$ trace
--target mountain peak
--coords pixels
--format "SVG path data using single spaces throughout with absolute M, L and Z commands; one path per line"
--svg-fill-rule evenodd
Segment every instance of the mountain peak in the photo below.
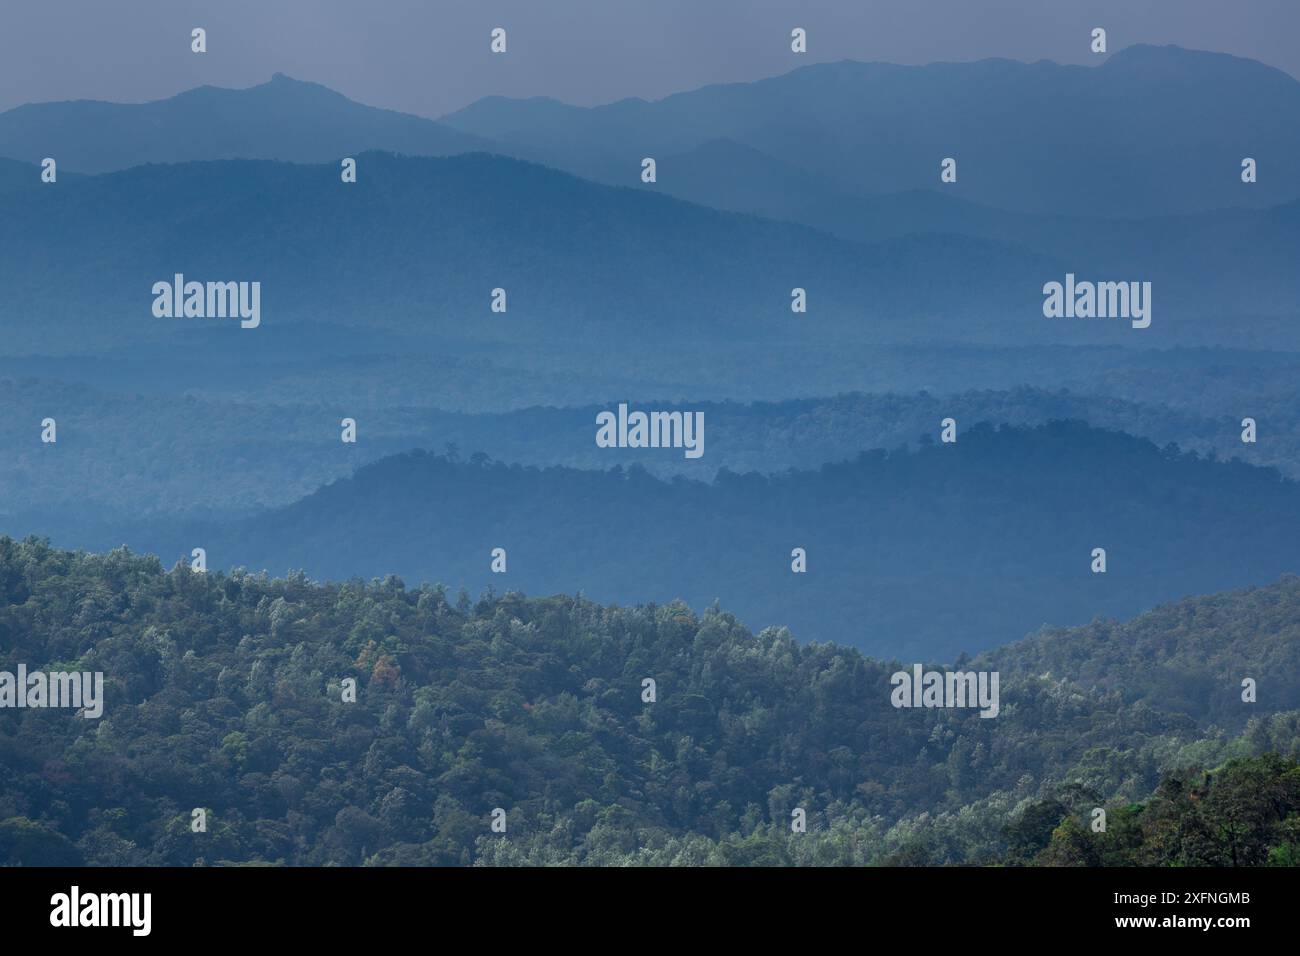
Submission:
M 261 90 L 273 91 L 282 94 L 297 94 L 301 95 L 312 94 L 343 100 L 348 100 L 345 95 L 331 88 L 315 82 L 302 80 L 290 76 L 282 72 L 274 72 L 268 82 L 236 92 L 253 92 Z
M 1202 78 L 1219 73 L 1236 77 L 1257 77 L 1267 75 L 1295 82 L 1295 78 L 1281 70 L 1255 60 L 1230 54 L 1182 47 L 1174 44 L 1159 44 L 1137 43 L 1124 48 L 1111 55 L 1101 66 L 1108 71 L 1154 71 L 1169 74 L 1194 73 Z

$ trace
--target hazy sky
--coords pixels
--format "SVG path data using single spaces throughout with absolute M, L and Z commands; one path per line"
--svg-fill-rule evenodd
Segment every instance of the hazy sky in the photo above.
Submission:
M 37 0 L 0 0 L 0 111 L 30 101 L 85 98 L 131 101 L 158 99 L 200 84 L 243 87 L 266 81 L 274 71 L 325 84 L 362 102 L 435 117 L 489 94 L 546 95 L 585 105 L 632 96 L 655 98 L 713 82 L 753 80 L 818 60 L 859 59 L 910 63 L 990 57 L 1089 64 L 1089 32 L 1094 25 L 1107 28 L 1111 52 L 1136 42 L 1170 43 L 1252 57 L 1300 76 L 1300 0 Z M 809 30 L 809 53 L 799 58 L 789 51 L 789 31 L 796 25 Z M 504 56 L 489 53 L 489 31 L 498 25 L 508 29 L 509 51 Z M 189 52 L 191 28 L 206 27 L 210 52 L 201 56 Z

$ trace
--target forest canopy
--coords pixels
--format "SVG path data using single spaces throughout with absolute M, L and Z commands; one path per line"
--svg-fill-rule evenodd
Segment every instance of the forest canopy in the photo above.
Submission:
M 298 573 L 277 581 L 244 572 L 202 574 L 120 549 L 103 555 L 57 551 L 41 540 L 0 540 L 0 669 L 27 666 L 104 672 L 105 712 L 98 721 L 50 710 L 0 710 L 0 860 L 10 863 L 165 864 L 829 863 L 1234 862 L 1286 862 L 1295 860 L 1300 713 L 1280 710 L 1264 679 L 1260 704 L 1230 707 L 1226 674 L 1297 666 L 1290 625 L 1300 611 L 1300 579 L 1182 603 L 1122 626 L 1152 633 L 1173 615 L 1182 623 L 1163 638 L 1174 653 L 1235 616 L 1249 617 L 1252 639 L 1235 641 L 1217 660 L 1193 653 L 1178 659 L 1182 674 L 1202 681 L 1207 693 L 1161 700 L 1134 696 L 1122 677 L 1136 665 L 1116 649 L 1061 669 L 1061 632 L 1045 632 L 999 652 L 1003 712 L 992 721 L 968 711 L 896 710 L 888 704 L 889 675 L 897 666 L 836 645 L 800 643 L 784 628 L 751 633 L 720 607 L 696 614 L 682 604 L 606 607 L 574 596 L 452 595 L 436 584 L 409 589 L 399 578 L 317 585 Z M 1112 826 L 1094 841 L 1086 823 L 1093 807 L 1110 807 Z M 806 811 L 807 833 L 790 832 L 795 809 Z M 343 702 L 342 681 L 357 681 L 356 703 Z M 205 810 L 207 832 L 192 830 L 194 809 Z M 496 808 L 505 810 L 506 832 L 490 829 Z M 657 682 L 654 703 L 642 700 L 646 677 Z M 1108 646 L 1095 632 L 1084 648 Z

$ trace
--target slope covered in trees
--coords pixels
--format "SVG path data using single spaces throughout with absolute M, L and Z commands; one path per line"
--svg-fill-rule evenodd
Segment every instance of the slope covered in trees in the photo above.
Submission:
M 1267 694 L 1209 728 L 1210 696 L 1160 706 L 1037 672 L 1039 652 L 1025 645 L 1006 651 L 999 717 L 985 720 L 968 710 L 893 709 L 888 676 L 899 666 L 832 645 L 799 643 L 783 628 L 753 634 L 720 608 L 698 615 L 678 604 L 619 609 L 572 597 L 450 596 L 438 586 L 409 590 L 396 578 L 318 587 L 299 576 L 274 581 L 240 572 L 197 574 L 120 550 L 104 555 L 74 554 L 0 538 L 0 669 L 81 669 L 105 673 L 104 715 L 94 721 L 60 710 L 0 709 L 0 858 L 20 863 L 175 864 L 230 862 L 330 863 L 679 862 L 988 862 L 1034 858 L 1070 811 L 1060 812 L 1038 846 L 1043 813 L 1024 815 L 1044 801 L 1142 801 L 1169 774 L 1263 752 L 1296 753 L 1300 722 Z M 1233 673 L 1273 664 L 1294 669 L 1300 649 L 1282 630 L 1236 643 Z M 1267 589 L 1275 618 L 1300 617 L 1300 587 L 1288 580 Z M 1256 591 L 1204 599 L 1220 615 L 1258 616 Z M 1172 643 L 1201 640 L 1217 620 L 1207 614 L 1170 635 Z M 790 834 L 791 810 L 807 810 L 809 833 Z M 208 832 L 191 831 L 192 809 L 208 809 Z M 493 809 L 507 811 L 507 833 L 490 832 Z M 358 683 L 356 703 L 342 701 L 341 681 Z M 656 680 L 657 700 L 642 701 L 645 678 Z M 1221 670 L 1214 664 L 1195 675 L 1212 683 Z M 1150 615 L 1133 627 L 1160 626 Z
M 1300 619 L 1294 612 L 1300 604 L 1300 577 L 1288 574 L 1273 585 L 1218 595 L 1190 598 L 1162 606 L 1129 621 L 1097 620 L 1078 628 L 1049 627 L 1019 643 L 980 656 L 979 666 L 1055 676 L 1082 690 L 1119 695 L 1126 703 L 1146 703 L 1158 709 L 1197 715 L 1202 722 L 1232 723 L 1241 717 L 1240 683 L 1250 677 L 1275 708 L 1300 710 L 1300 658 L 1293 649 L 1300 647 Z
M 418 406 L 357 407 L 347 402 L 275 404 L 165 391 L 160 394 L 115 393 L 50 381 L 0 379 L 0 401 L 10 412 L 0 420 L 0 512 L 34 514 L 30 529 L 0 527 L 12 535 L 35 529 L 59 540 L 58 531 L 104 515 L 213 514 L 226 517 L 289 504 L 375 460 L 417 448 L 457 450 L 467 458 L 480 451 L 501 462 L 592 469 L 639 465 L 655 476 L 711 479 L 718 471 L 776 473 L 850 459 L 865 449 L 916 447 L 924 436 L 937 437 L 943 418 L 954 417 L 963 431 L 977 423 L 1036 425 L 1059 419 L 1078 420 L 1192 451 L 1278 467 L 1287 477 L 1300 477 L 1300 414 L 1293 396 L 1219 395 L 1220 408 L 1245 409 L 1256 417 L 1260 440 L 1255 445 L 1241 442 L 1241 413 L 1187 413 L 1157 402 L 1119 399 L 1074 390 L 1023 388 L 942 394 L 848 394 L 775 402 L 639 401 L 635 407 L 702 411 L 707 424 L 707 454 L 699 459 L 599 447 L 591 440 L 595 416 L 608 405 L 526 408 L 499 414 L 469 414 Z M 54 450 L 39 441 L 38 423 L 46 416 L 57 418 L 60 446 Z M 339 422 L 347 416 L 358 421 L 359 442 L 341 444 Z M 221 481 L 210 481 L 213 460 L 221 460 Z M 73 539 L 65 545 L 97 547 L 100 542 Z
M 1300 866 L 1300 762 L 1271 752 L 1252 758 L 1236 758 L 1212 774 L 1197 770 L 1167 775 L 1151 800 L 1112 809 L 1105 830 L 1097 833 L 1079 823 L 1078 814 L 1062 813 L 1046 844 L 1030 861 L 1039 865 L 1128 866 L 1197 866 L 1226 867 L 1267 865 Z M 1018 855 L 1032 850 L 1039 841 L 1033 831 L 1035 821 L 1048 822 L 1065 807 L 1056 801 L 1046 801 L 1031 808 L 1008 834 Z
M 513 588 L 529 593 L 585 593 L 598 601 L 684 601 L 698 609 L 718 599 L 754 629 L 785 624 L 806 639 L 829 640 L 877 653 L 930 659 L 983 650 L 1022 636 L 1046 622 L 1081 624 L 1100 614 L 1131 616 L 1163 600 L 1266 581 L 1300 568 L 1300 547 L 1290 529 L 1300 523 L 1300 487 L 1269 469 L 1207 459 L 1079 423 L 1057 422 L 1031 428 L 977 426 L 960 433 L 957 443 L 865 453 L 850 461 L 776 475 L 720 473 L 713 483 L 657 479 L 637 469 L 584 470 L 509 466 L 478 457 L 467 462 L 419 452 L 378 461 L 286 508 L 236 524 L 123 535 L 116 540 L 174 558 L 203 545 L 213 566 L 265 569 L 276 575 L 301 568 L 317 579 L 398 574 L 414 583 L 441 581 L 451 586 Z M 1091 573 L 1094 548 L 1107 550 L 1107 573 Z M 806 549 L 807 573 L 791 573 L 793 549 Z M 492 549 L 507 551 L 506 574 L 491 572 Z

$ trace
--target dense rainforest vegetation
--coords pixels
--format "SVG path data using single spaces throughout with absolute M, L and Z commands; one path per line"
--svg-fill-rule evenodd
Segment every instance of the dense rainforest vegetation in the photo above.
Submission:
M 1297 853 L 1300 714 L 1294 708 L 1300 578 L 1286 577 L 1268 587 L 1184 601 L 1122 625 L 1104 621 L 1076 631 L 1046 630 L 988 657 L 1001 672 L 1001 714 L 984 720 L 971 710 L 894 709 L 888 676 L 900 666 L 836 645 L 798 642 L 782 627 L 752 633 L 720 607 L 696 614 L 680 602 L 619 609 L 568 596 L 470 595 L 392 578 L 318 585 L 299 573 L 277 581 L 242 571 L 200 574 L 122 549 L 100 555 L 55 550 L 42 540 L 0 538 L 0 667 L 104 672 L 105 714 L 95 721 L 64 710 L 0 709 L 0 862 L 106 864 L 907 863 L 1290 863 Z M 1201 690 L 1164 697 L 1157 676 L 1176 673 Z M 1241 703 L 1238 684 L 1245 675 L 1259 679 L 1259 703 Z M 1096 806 L 1109 809 L 1108 831 L 1093 835 L 1087 816 Z M 790 832 L 793 809 L 806 810 L 808 833 Z M 191 830 L 193 809 L 208 811 L 207 832 Z M 343 702 L 345 679 L 358 682 L 356 703 Z M 506 833 L 490 829 L 496 808 L 506 811 Z M 655 701 L 642 701 L 645 678 L 656 683 Z

